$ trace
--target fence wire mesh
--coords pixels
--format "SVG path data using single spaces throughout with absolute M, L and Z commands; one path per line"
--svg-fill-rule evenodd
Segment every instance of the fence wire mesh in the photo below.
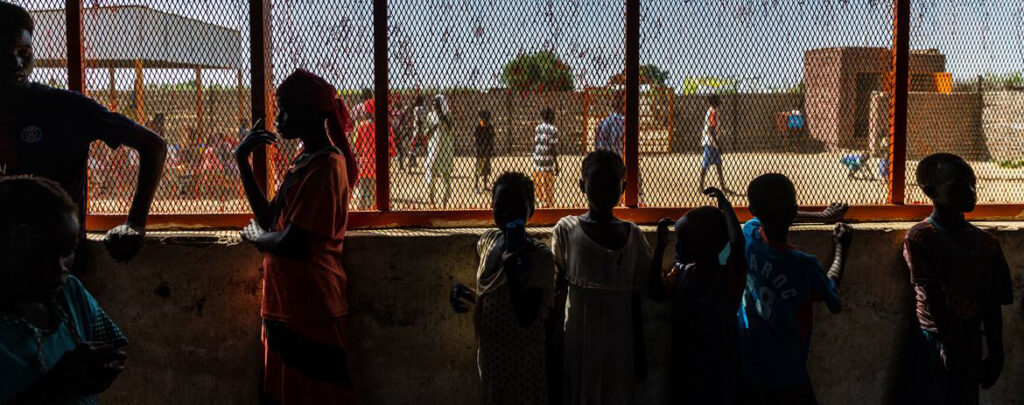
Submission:
M 247 3 L 225 0 L 200 2 L 136 1 L 84 1 L 82 14 L 85 73 L 85 93 L 112 110 L 123 114 L 156 132 L 168 142 L 168 156 L 164 176 L 152 207 L 152 212 L 162 214 L 246 213 L 249 207 L 243 198 L 237 168 L 231 152 L 238 143 L 250 112 Z M 93 145 L 89 161 L 89 214 L 123 214 L 128 211 L 134 194 L 138 162 L 137 154 L 129 148 L 112 149 L 98 143 Z
M 893 2 L 872 0 L 832 2 L 688 2 L 644 0 L 640 17 L 640 206 L 689 207 L 709 203 L 698 193 L 703 186 L 725 186 L 742 206 L 747 182 L 763 172 L 782 172 L 795 180 L 800 204 L 880 204 L 886 202 L 893 34 Z M 626 9 L 622 0 L 574 1 L 409 0 L 389 2 L 388 27 L 391 210 L 489 209 L 491 183 L 504 171 L 521 171 L 535 179 L 540 208 L 580 208 L 586 205 L 577 185 L 582 158 L 597 147 L 618 149 L 622 146 Z M 170 142 L 168 165 L 152 212 L 179 214 L 247 213 L 231 151 L 250 124 L 248 2 L 222 0 L 194 2 L 166 0 L 83 2 L 86 94 L 152 129 Z M 926 203 L 913 178 L 918 159 L 932 152 L 954 152 L 966 158 L 978 171 L 980 203 L 1018 203 L 1024 200 L 1024 38 L 1024 5 L 1008 0 L 964 2 L 914 1 L 912 8 L 907 154 L 907 203 Z M 372 113 L 374 81 L 373 1 L 271 0 L 269 58 L 274 87 L 297 67 L 325 76 L 348 104 L 358 129 L 350 137 L 362 170 L 353 185 L 353 210 L 373 210 L 376 184 Z M 89 213 L 122 215 L 130 207 L 138 161 L 131 151 L 95 145 L 90 158 Z M 67 87 L 65 2 L 57 0 L 14 0 L 32 11 L 38 25 L 34 37 L 37 67 L 32 80 Z M 284 141 L 268 153 L 268 166 L 276 187 L 301 145 Z
M 580 207 L 586 205 L 577 185 L 588 134 L 603 105 L 597 96 L 588 101 L 589 88 L 603 86 L 624 68 L 624 3 L 620 1 L 531 1 L 521 2 L 414 0 L 390 3 L 389 18 L 390 97 L 395 101 L 394 115 L 396 152 L 391 169 L 391 197 L 394 210 L 490 208 L 490 184 L 504 171 L 519 171 L 534 178 L 539 208 Z M 541 118 L 549 108 L 549 123 Z
M 273 84 L 275 88 L 295 69 L 302 68 L 319 75 L 336 87 L 349 109 L 355 128 L 349 139 L 356 154 L 360 177 L 353 182 L 351 206 L 355 210 L 369 210 L 374 208 L 376 183 L 374 156 L 373 89 L 374 81 L 373 48 L 373 1 L 313 2 L 298 0 L 273 0 L 271 4 L 271 36 Z M 276 189 L 283 178 L 292 160 L 301 149 L 301 141 L 282 141 L 268 153 Z
M 918 161 L 929 154 L 941 152 L 954 153 L 966 159 L 973 167 L 978 178 L 978 203 L 1020 203 L 1024 198 L 1024 44 L 1024 2 L 1010 0 L 987 0 L 964 3 L 960 2 L 912 1 L 910 45 L 919 52 L 911 56 L 910 94 L 908 99 L 907 172 L 907 203 L 918 204 L 928 202 L 914 176 Z
M 754 177 L 771 171 L 785 174 L 795 182 L 799 203 L 820 205 L 839 200 L 860 205 L 885 203 L 888 186 L 878 164 L 884 164 L 888 149 L 877 146 L 872 150 L 865 129 L 873 116 L 888 134 L 889 104 L 879 105 L 876 112 L 863 108 L 871 90 L 885 91 L 885 79 L 892 69 L 893 3 L 877 1 L 821 2 L 684 2 L 653 0 L 642 2 L 641 27 L 641 105 L 640 124 L 641 205 L 650 206 L 697 206 L 712 202 L 699 193 L 708 185 L 734 192 L 734 203 L 746 205 L 745 188 Z M 864 80 L 875 87 L 865 89 Z

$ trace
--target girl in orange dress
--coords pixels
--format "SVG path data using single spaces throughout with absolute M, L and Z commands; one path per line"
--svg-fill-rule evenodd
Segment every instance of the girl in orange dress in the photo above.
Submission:
M 300 139 L 305 147 L 294 159 L 274 199 L 269 201 L 259 188 L 248 158 L 257 146 L 276 143 L 277 136 L 261 129 L 259 122 L 235 151 L 243 185 L 255 218 L 242 232 L 242 237 L 263 252 L 264 292 L 261 315 L 263 319 L 263 357 L 262 402 L 277 404 L 355 404 L 354 385 L 348 367 L 346 320 L 348 309 L 346 294 L 347 276 L 342 266 L 342 248 L 346 229 L 351 179 L 356 178 L 356 164 L 346 134 L 352 130 L 349 116 L 333 87 L 321 78 L 304 70 L 297 70 L 278 87 L 276 127 L 284 140 Z

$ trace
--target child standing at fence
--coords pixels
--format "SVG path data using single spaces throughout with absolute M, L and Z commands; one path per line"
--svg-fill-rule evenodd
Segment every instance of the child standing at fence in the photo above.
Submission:
M 374 114 L 375 110 L 373 99 L 365 102 L 363 120 L 356 128 L 356 148 L 359 170 L 359 176 L 356 189 L 357 203 L 357 208 L 361 210 L 368 210 L 372 208 L 375 200 L 376 188 L 376 165 L 375 118 Z M 390 157 L 395 156 L 394 134 L 389 126 L 388 147 Z
M 724 175 L 721 146 L 719 140 L 721 135 L 718 108 L 721 102 L 719 96 L 712 95 L 707 98 L 709 106 L 705 116 L 701 142 L 702 150 L 702 159 L 699 180 L 699 186 L 701 190 L 705 189 L 707 171 L 713 166 L 716 168 L 720 189 L 726 192 L 730 192 L 726 185 Z
M 96 403 L 95 395 L 107 389 L 124 369 L 125 354 L 118 349 L 128 343 L 124 335 L 77 278 L 69 274 L 79 240 L 79 223 L 77 219 L 77 207 L 60 185 L 47 179 L 24 176 L 14 176 L 0 179 L 0 276 L 4 280 L 0 285 L 0 404 Z
M 740 224 L 729 201 L 722 191 L 711 187 L 704 193 L 717 201 L 717 208 L 706 206 L 689 211 L 675 224 L 676 244 L 676 262 L 662 284 L 660 268 L 652 272 L 650 281 L 651 295 L 656 301 L 672 298 L 671 373 L 672 403 L 715 404 L 737 404 L 740 372 L 739 346 L 736 316 L 746 281 L 745 243 Z M 728 258 L 722 263 L 719 255 L 727 248 Z M 659 225 L 659 235 L 667 230 L 668 223 Z M 661 260 L 656 248 L 655 261 Z
M 303 70 L 297 70 L 286 78 L 276 91 L 278 111 L 276 126 L 284 139 L 302 139 L 303 151 L 294 159 L 272 202 L 265 198 L 253 173 L 249 158 L 256 146 L 276 143 L 276 135 L 255 128 L 238 147 L 236 154 L 244 188 L 255 218 L 240 235 L 263 253 L 263 364 L 262 395 L 265 401 L 282 404 L 352 404 L 356 402 L 347 362 L 349 348 L 347 334 L 347 275 L 342 265 L 342 252 L 347 223 L 350 181 L 357 176 L 356 161 L 346 136 L 351 130 L 349 116 L 334 87 L 316 75 Z
M 979 400 L 979 385 L 987 390 L 998 380 L 1004 361 L 1001 306 L 1012 304 L 1013 299 L 1009 268 L 999 243 L 993 235 L 972 225 L 964 217 L 964 213 L 973 211 L 976 203 L 976 179 L 972 168 L 959 156 L 942 153 L 928 156 L 920 161 L 916 172 L 917 182 L 934 204 L 933 213 L 923 222 L 912 227 L 906 236 L 904 252 L 915 294 L 919 331 L 914 337 L 910 371 L 905 402 L 939 404 L 977 404 Z
M 79 222 L 84 224 L 86 203 L 87 161 L 92 142 L 101 140 L 113 150 L 123 145 L 138 152 L 139 160 L 137 185 L 125 223 L 109 231 L 105 240 L 107 251 L 117 261 L 129 261 L 141 248 L 148 214 L 162 175 L 167 147 L 163 139 L 148 129 L 78 93 L 55 88 L 30 81 L 34 65 L 33 42 L 34 21 L 29 13 L 21 7 L 7 2 L 0 2 L 0 175 L 30 174 L 56 180 L 79 206 Z M 75 272 L 84 270 L 85 249 L 80 249 L 76 256 Z M 113 175 L 106 164 L 112 188 L 124 185 L 126 180 Z M 83 240 L 85 226 L 81 226 Z
M 494 184 L 493 201 L 495 223 L 498 228 L 485 232 L 477 246 L 479 261 L 477 272 L 477 288 L 475 292 L 462 284 L 456 284 L 452 289 L 451 303 L 456 312 L 467 312 L 472 302 L 474 309 L 474 322 L 479 343 L 478 364 L 485 404 L 544 404 L 548 403 L 547 354 L 547 335 L 546 320 L 551 306 L 554 281 L 554 265 L 551 250 L 538 240 L 527 236 L 525 225 L 534 212 L 534 183 L 523 173 L 507 172 L 500 176 Z
M 826 275 L 816 257 L 797 250 L 788 243 L 788 231 L 798 214 L 795 187 L 785 175 L 772 173 L 756 177 L 748 187 L 750 210 L 756 217 L 744 225 L 743 231 L 748 268 L 746 285 L 739 313 L 742 384 L 741 382 L 742 404 L 817 404 L 807 369 L 807 363 L 812 324 L 812 303 L 824 300 L 832 314 L 841 310 L 838 289 L 843 273 L 847 251 L 852 238 L 852 231 L 846 224 L 838 224 L 834 231 L 835 251 L 834 261 Z
M 580 186 L 588 201 L 588 213 L 562 218 L 553 230 L 552 247 L 558 271 L 556 279 L 556 309 L 564 305 L 563 340 L 563 403 L 567 405 L 600 403 L 607 404 L 634 404 L 634 385 L 646 375 L 645 347 L 640 323 L 641 303 L 651 272 L 660 272 L 660 263 L 652 260 L 651 248 L 638 225 L 615 218 L 613 211 L 625 189 L 625 167 L 620 157 L 612 151 L 597 151 L 589 154 L 583 161 Z
M 554 112 L 552 108 L 546 107 L 540 113 L 542 122 L 535 128 L 535 145 L 533 157 L 535 165 L 534 177 L 537 184 L 539 201 L 542 208 L 550 208 L 554 206 L 554 194 L 555 176 L 559 173 L 558 154 L 558 130 L 554 123 Z
M 482 188 L 486 189 L 489 183 L 489 178 L 492 168 L 492 159 L 494 156 L 494 130 L 490 120 L 490 112 L 485 109 L 478 112 L 478 124 L 474 133 L 474 143 L 476 160 L 475 165 L 474 187 L 476 192 L 480 193 Z
M 433 104 L 433 111 L 427 114 L 424 120 L 425 132 L 429 139 L 427 157 L 425 163 L 425 178 L 428 189 L 430 206 L 437 207 L 435 196 L 438 183 L 443 188 L 442 195 L 441 207 L 447 206 L 451 195 L 452 172 L 454 168 L 454 141 L 452 132 L 454 126 L 445 96 L 438 94 L 435 98 Z

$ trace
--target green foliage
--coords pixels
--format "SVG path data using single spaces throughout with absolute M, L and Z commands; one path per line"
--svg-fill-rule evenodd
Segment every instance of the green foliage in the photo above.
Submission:
M 533 54 L 520 54 L 504 65 L 500 81 L 511 90 L 523 90 L 570 91 L 574 89 L 573 78 L 571 68 L 551 51 L 541 51 Z
M 667 80 L 669 76 L 669 73 L 652 64 L 644 64 L 639 67 L 639 81 L 641 85 L 650 85 L 663 87 L 667 86 Z M 625 84 L 625 71 L 611 76 L 608 81 L 609 84 Z
M 985 81 L 989 84 L 999 85 L 1010 88 L 1020 88 L 1024 87 L 1024 73 L 1020 72 L 1014 72 L 1016 73 L 998 74 L 987 74 L 985 77 Z
M 1010 159 L 1008 160 L 1004 160 L 996 161 L 997 166 L 1004 168 L 1013 169 L 1024 168 L 1024 160 L 1014 160 Z
M 803 81 L 802 81 L 797 84 L 793 86 L 786 90 L 787 93 L 792 94 L 803 94 L 805 91 L 805 85 Z

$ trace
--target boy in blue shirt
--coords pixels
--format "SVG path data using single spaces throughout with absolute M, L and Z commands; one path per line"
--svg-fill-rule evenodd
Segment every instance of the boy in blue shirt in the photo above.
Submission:
M 837 224 L 834 233 L 836 248 L 834 261 L 826 276 L 818 259 L 796 249 L 788 243 L 789 228 L 798 216 L 795 188 L 787 176 L 772 173 L 759 176 L 748 187 L 750 209 L 755 218 L 743 225 L 743 234 L 746 241 L 747 280 L 738 315 L 739 319 L 742 382 L 741 389 L 742 403 L 773 404 L 817 404 L 807 369 L 812 321 L 812 304 L 824 300 L 833 314 L 840 311 L 839 285 L 845 262 L 845 253 L 852 239 L 852 230 L 845 224 Z

